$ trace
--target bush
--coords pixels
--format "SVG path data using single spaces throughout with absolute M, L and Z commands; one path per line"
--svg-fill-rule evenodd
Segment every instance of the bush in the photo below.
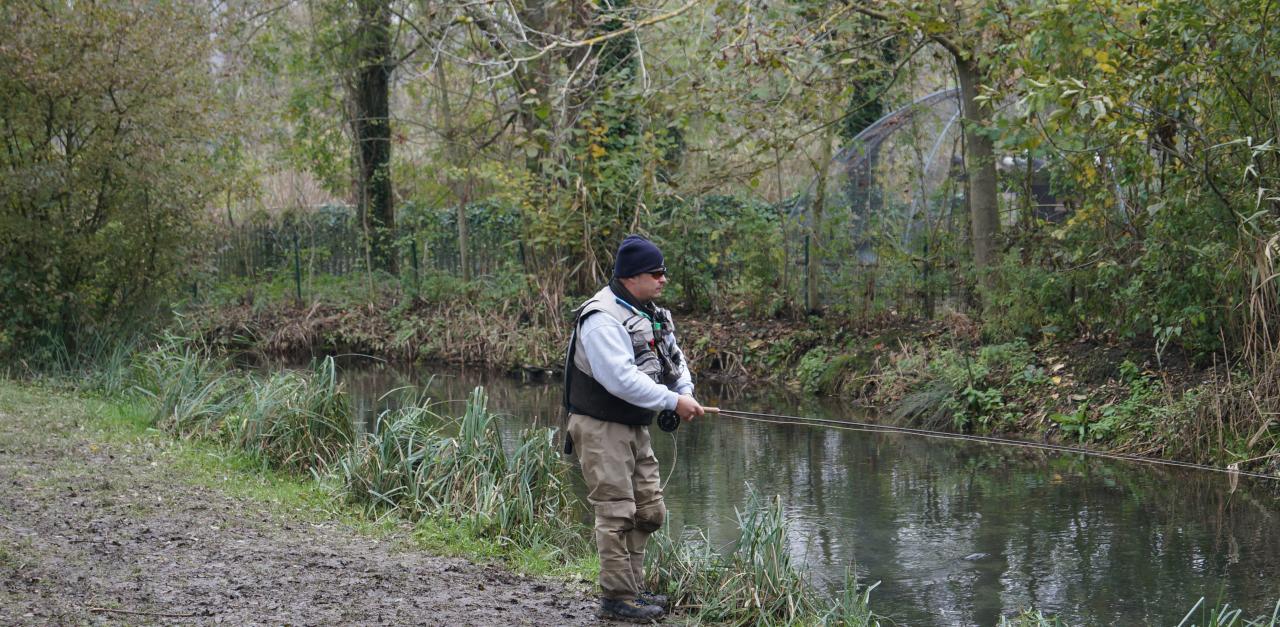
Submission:
M 690 310 L 728 310 L 769 317 L 783 310 L 786 297 L 781 288 L 784 249 L 783 249 L 780 213 L 774 207 L 728 196 L 710 195 L 685 203 L 670 202 L 655 212 L 661 224 L 653 230 L 653 238 L 663 250 L 671 270 L 670 299 Z
M 0 346 L 0 359 L 48 360 L 60 346 L 74 354 L 81 340 L 153 319 L 154 307 L 172 292 L 201 238 L 195 236 L 207 199 L 217 183 L 216 165 L 233 151 L 234 138 L 215 129 L 209 102 L 216 99 L 208 66 L 212 53 L 205 13 L 196 5 L 113 3 L 6 4 L 0 24 L 0 66 L 0 111 L 9 147 L 0 153 L 7 187 L 0 203 Z

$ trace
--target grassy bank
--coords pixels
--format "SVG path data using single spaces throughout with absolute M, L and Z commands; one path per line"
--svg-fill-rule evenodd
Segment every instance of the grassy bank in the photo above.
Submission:
M 1248 363 L 1233 361 L 1229 355 L 1200 357 L 1114 338 L 991 341 L 975 321 L 955 312 L 928 323 L 889 316 L 856 322 L 830 317 L 755 320 L 707 313 L 677 317 L 682 344 L 695 374 L 772 382 L 879 406 L 885 421 L 940 430 L 1027 438 L 1280 475 L 1280 430 L 1273 418 L 1280 410 L 1280 355 L 1265 355 Z M 332 277 L 309 303 L 294 303 L 282 285 L 226 286 L 205 305 L 188 309 L 186 327 L 214 349 L 297 359 L 344 353 L 370 354 L 401 361 L 425 360 L 477 364 L 513 371 L 549 372 L 560 369 L 571 301 L 546 297 L 532 287 L 495 282 L 468 284 L 443 276 L 430 278 L 415 292 Z
M 475 390 L 461 416 L 439 415 L 425 398 L 383 413 L 370 433 L 355 429 L 345 393 L 336 379 L 332 359 L 320 360 L 309 372 L 285 371 L 260 376 L 235 370 L 181 338 L 171 338 L 127 363 L 127 372 L 93 379 L 132 384 L 139 394 L 109 393 L 100 412 L 107 417 L 103 423 L 124 435 L 172 438 L 196 454 L 213 452 L 228 469 L 264 477 L 243 482 L 279 491 L 282 498 L 330 508 L 367 526 L 410 525 L 420 545 L 433 552 L 499 560 L 520 571 L 593 580 L 597 566 L 582 510 L 565 476 L 572 469 L 559 459 L 550 429 L 529 429 L 510 442 L 500 441 L 482 389 Z M 740 510 L 741 541 L 726 550 L 713 550 L 704 542 L 685 541 L 680 533 L 661 537 L 651 555 L 651 587 L 668 592 L 687 610 L 683 617 L 694 622 L 861 625 L 876 621 L 858 587 L 851 586 L 848 599 L 829 599 L 812 587 L 800 567 L 785 559 L 759 559 L 765 555 L 786 557 L 787 524 L 777 503 L 752 502 Z M 226 471 L 220 466 L 204 468 L 211 475 Z

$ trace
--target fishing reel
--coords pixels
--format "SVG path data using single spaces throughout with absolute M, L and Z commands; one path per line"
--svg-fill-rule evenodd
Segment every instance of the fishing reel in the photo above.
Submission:
M 681 421 L 675 410 L 662 410 L 657 417 L 657 424 L 661 430 L 670 433 L 676 431 Z
M 657 417 L 657 423 L 660 429 L 666 432 L 675 432 L 681 423 L 681 419 L 674 410 L 662 410 Z M 704 406 L 703 409 L 706 414 L 721 414 L 720 408 L 712 406 Z

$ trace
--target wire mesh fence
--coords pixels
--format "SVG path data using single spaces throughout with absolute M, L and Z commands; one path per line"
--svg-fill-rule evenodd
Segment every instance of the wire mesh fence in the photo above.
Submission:
M 695 310 L 737 309 L 761 316 L 824 309 L 862 318 L 886 312 L 933 318 L 943 306 L 964 310 L 972 295 L 973 277 L 967 273 L 969 226 L 959 108 L 954 89 L 929 94 L 867 126 L 831 160 L 828 176 L 816 178 L 807 190 L 786 202 L 771 204 L 754 199 L 714 194 L 663 201 L 647 214 L 643 230 L 661 244 L 674 271 L 669 297 L 681 308 Z M 529 227 L 519 209 L 490 203 L 440 208 L 407 203 L 398 207 L 393 242 L 401 286 L 414 287 L 430 274 L 481 277 L 516 267 L 523 273 L 564 274 L 560 283 L 584 290 L 599 279 L 569 281 L 592 258 L 607 272 L 614 243 L 570 233 L 551 256 L 544 250 L 526 250 L 522 235 Z M 217 233 L 208 279 L 278 280 L 291 274 L 298 299 L 316 277 L 373 273 L 362 226 L 351 206 L 331 205 L 221 225 Z M 1025 187 L 1030 199 L 1042 167 L 1029 160 L 1019 166 L 1013 192 Z M 1036 216 L 1055 203 L 1045 183 L 1035 196 Z M 467 272 L 463 271 L 461 231 L 467 231 Z M 530 268 L 540 263 L 557 267 Z

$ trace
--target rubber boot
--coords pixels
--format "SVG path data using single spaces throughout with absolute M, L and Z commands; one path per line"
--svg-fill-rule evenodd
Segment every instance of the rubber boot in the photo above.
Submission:
M 640 591 L 638 598 L 646 604 L 658 606 L 665 611 L 670 611 L 669 599 L 667 595 L 658 594 L 646 591 Z
M 659 620 L 666 613 L 660 606 L 646 603 L 639 600 L 622 600 L 606 598 L 601 598 L 599 616 L 608 619 L 639 623 L 646 623 Z

